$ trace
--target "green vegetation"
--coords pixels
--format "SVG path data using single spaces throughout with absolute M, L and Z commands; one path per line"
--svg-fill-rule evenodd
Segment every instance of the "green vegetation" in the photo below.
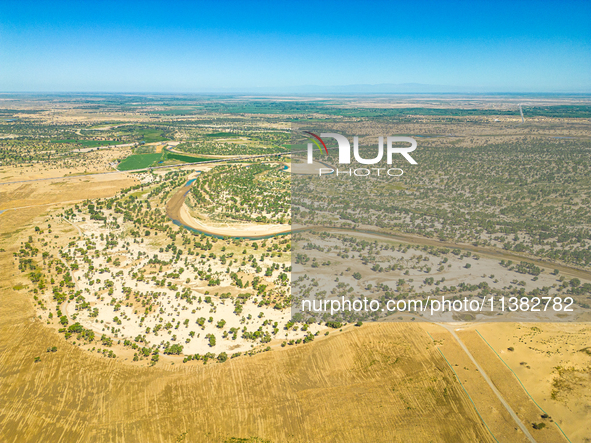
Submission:
M 149 126 L 132 125 L 128 126 L 123 126 L 117 129 L 122 135 L 127 136 L 138 142 L 150 143 L 171 140 L 171 135 L 169 129 L 161 126 Z
M 122 142 L 117 140 L 93 140 L 71 139 L 67 139 L 63 140 L 51 140 L 51 143 L 61 143 L 59 144 L 69 143 L 82 145 L 84 147 L 93 147 L 108 146 L 113 145 L 122 144 Z
M 145 168 L 156 165 L 158 161 L 162 160 L 162 154 L 133 154 L 126 158 L 118 165 L 118 169 L 122 171 L 126 171 Z
M 193 156 L 180 154 L 168 151 L 164 151 L 163 160 L 177 160 L 182 162 L 191 163 L 197 163 L 212 160 L 212 158 L 200 157 Z
M 300 224 L 324 224 L 324 212 L 337 214 L 341 223 L 369 225 L 392 232 L 401 232 L 447 241 L 486 246 L 580 266 L 590 266 L 591 260 L 591 182 L 589 178 L 591 142 L 587 140 L 561 140 L 544 137 L 529 137 L 511 142 L 488 142 L 470 147 L 468 157 L 466 147 L 436 139 L 424 142 L 412 155 L 419 165 L 410 165 L 400 158 L 393 166 L 404 168 L 405 174 L 399 179 L 385 179 L 374 175 L 361 180 L 357 177 L 341 176 L 336 180 L 326 180 L 324 187 L 318 188 L 307 177 L 294 175 L 292 182 L 292 196 L 298 207 L 293 220 Z M 535 275 L 540 271 L 526 264 L 519 264 L 519 272 Z M 375 156 L 375 148 L 363 148 L 365 158 Z M 384 162 L 373 167 L 388 167 Z M 352 163 L 353 169 L 364 166 Z M 329 157 L 329 162 L 335 162 L 335 158 Z
M 205 137 L 210 138 L 218 138 L 237 137 L 241 137 L 242 135 L 237 133 L 225 132 L 216 132 L 218 133 L 214 133 L 206 134 Z
M 263 163 L 255 163 L 247 166 L 219 166 L 206 173 L 201 174 L 196 180 L 191 191 L 192 198 L 189 202 L 192 206 L 218 220 L 236 220 L 263 223 L 289 223 L 290 201 L 289 174 L 284 173 L 281 166 L 274 166 Z
M 189 132 L 190 139 L 178 145 L 176 149 L 189 153 L 208 155 L 252 155 L 282 152 L 289 150 L 289 134 L 283 131 L 258 131 L 245 134 L 220 132 L 211 134 L 204 134 L 200 131 L 193 130 Z
M 197 157 L 179 154 L 167 151 L 163 151 L 162 153 L 143 153 L 133 154 L 126 158 L 118 165 L 118 170 L 125 171 L 148 168 L 152 166 L 156 166 L 160 163 L 171 161 L 192 163 L 197 162 L 202 162 L 210 160 L 212 158 Z M 136 151 L 144 152 L 150 150 L 143 147 L 137 147 Z
M 297 115 L 314 113 L 332 116 L 344 116 L 362 118 L 376 118 L 418 116 L 445 116 L 456 117 L 479 116 L 520 116 L 519 110 L 516 105 L 512 110 L 440 108 L 407 107 L 390 109 L 386 108 L 357 107 L 344 108 L 334 101 L 315 101 L 314 103 L 306 102 L 238 102 L 219 104 L 215 103 L 205 104 L 204 108 L 210 111 L 219 112 L 247 114 L 278 114 Z M 528 116 L 564 117 L 571 118 L 591 118 L 591 105 L 566 105 L 564 106 L 546 106 L 524 107 L 524 113 Z

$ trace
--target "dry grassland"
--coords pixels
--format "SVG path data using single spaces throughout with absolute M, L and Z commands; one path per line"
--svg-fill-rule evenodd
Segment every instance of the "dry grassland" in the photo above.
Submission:
M 131 153 L 131 147 L 112 147 L 112 148 L 94 151 L 85 153 L 83 163 L 78 158 L 73 160 L 71 165 L 66 166 L 62 165 L 50 166 L 39 164 L 25 164 L 13 166 L 5 166 L 0 169 L 0 183 L 13 182 L 27 180 L 48 179 L 52 178 L 71 177 L 78 175 L 93 174 L 115 171 L 110 163 L 127 156 Z
M 0 246 L 7 251 L 0 253 L 0 366 L 2 385 L 0 393 L 0 440 L 4 442 L 176 442 L 184 433 L 186 442 L 224 441 L 231 437 L 257 436 L 274 442 L 295 441 L 357 441 L 444 442 L 448 441 L 487 442 L 492 441 L 462 390 L 421 327 L 396 324 L 378 324 L 345 330 L 305 346 L 279 350 L 208 366 L 138 368 L 90 354 L 68 343 L 36 318 L 28 293 L 12 289 L 19 276 L 11 255 L 26 234 L 17 230 L 34 226 L 48 209 L 40 204 L 108 196 L 129 182 L 99 182 L 97 187 L 65 183 L 56 194 L 44 184 L 2 190 L 3 206 L 22 207 L 37 201 L 37 205 L 0 214 Z M 46 348 L 57 345 L 58 352 L 47 353 Z M 36 356 L 42 357 L 40 363 L 33 363 Z
M 1 414 L 4 425 L 0 432 L 4 442 L 51 441 L 173 442 L 186 431 L 186 441 L 223 441 L 232 436 L 258 436 L 271 441 L 339 441 L 460 442 L 491 441 L 458 384 L 452 381 L 443 361 L 428 345 L 428 338 L 420 329 L 390 324 L 374 325 L 320 341 L 309 346 L 263 354 L 222 364 L 192 369 L 135 369 L 113 361 L 100 360 L 62 342 L 60 338 L 26 315 L 26 302 L 16 301 L 2 306 L 3 311 L 20 310 L 24 314 L 11 326 L 2 321 L 2 336 L 11 335 L 13 346 L 2 345 L 2 372 L 7 387 L 3 389 Z M 52 354 L 43 353 L 45 347 L 58 344 L 59 352 Z M 40 363 L 32 363 L 35 354 L 43 355 Z
M 291 347 L 211 365 L 172 365 L 170 359 L 152 368 L 130 366 L 120 361 L 93 355 L 71 344 L 36 318 L 29 293 L 12 289 L 21 278 L 11 256 L 31 229 L 53 205 L 89 198 L 105 197 L 132 183 L 126 176 L 95 176 L 51 184 L 41 183 L 0 186 L 0 208 L 23 208 L 3 212 L 0 219 L 0 275 L 0 441 L 5 442 L 224 442 L 233 437 L 256 437 L 273 442 L 490 442 L 494 441 L 476 413 L 474 407 L 436 347 L 440 346 L 465 386 L 488 426 L 499 441 L 523 442 L 524 436 L 449 332 L 433 325 L 381 323 L 347 328 L 303 346 Z M 518 384 L 507 374 L 508 370 L 469 335 L 461 335 L 507 400 L 527 424 L 536 414 L 532 401 L 520 394 Z M 557 442 L 550 427 L 539 432 L 549 438 L 538 440 Z M 45 349 L 56 345 L 59 351 L 48 354 Z M 436 340 L 435 345 L 426 331 Z
M 585 351 L 591 347 L 591 327 L 587 324 L 560 324 L 503 323 L 472 326 L 470 330 L 477 329 L 519 378 L 536 403 L 557 422 L 572 442 L 591 443 L 591 354 Z M 475 357 L 483 359 L 481 364 L 490 364 L 490 375 L 500 391 L 503 384 L 507 384 L 506 391 L 513 390 L 505 399 L 510 402 L 526 395 L 522 388 L 514 383 L 515 377 L 482 340 L 471 331 L 460 335 Z M 537 407 L 529 414 L 534 416 L 537 423 L 549 420 L 540 420 L 541 411 Z M 553 426 L 548 425 L 542 432 Z
M 538 443 L 550 443 L 566 441 L 556 426 L 552 425 L 546 420 L 542 420 L 541 416 L 542 412 L 536 406 L 523 389 L 519 389 L 516 385 L 516 380 L 495 354 L 490 349 L 474 331 L 459 331 L 458 335 L 468 348 L 474 357 L 485 370 L 487 374 L 501 393 L 503 397 L 515 412 L 522 422 L 529 428 L 532 435 Z M 547 421 L 545 429 L 539 430 L 533 430 L 532 423 L 538 423 Z
M 441 327 L 430 324 L 422 326 L 427 330 L 454 370 L 473 401 L 475 406 L 495 437 L 501 442 L 527 443 L 529 441 L 481 375 L 476 367 L 451 334 Z

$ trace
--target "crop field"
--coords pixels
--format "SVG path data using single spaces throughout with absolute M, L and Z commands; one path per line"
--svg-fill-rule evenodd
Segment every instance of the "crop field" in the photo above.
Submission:
M 167 151 L 164 154 L 164 160 L 177 160 L 182 162 L 191 163 L 197 163 L 207 161 L 213 159 L 210 157 L 198 157 L 189 155 L 185 155 Z
M 147 168 L 154 165 L 162 159 L 162 154 L 157 154 L 135 154 L 131 155 L 122 161 L 118 166 L 118 170 L 124 171 Z
M 148 168 L 165 162 L 170 163 L 169 161 L 187 163 L 197 163 L 211 160 L 211 158 L 179 154 L 165 150 L 160 153 L 154 153 L 155 148 L 152 146 L 147 147 L 140 147 L 136 148 L 136 152 L 142 152 L 130 155 L 120 162 L 116 169 L 121 171 L 125 171 Z
M 274 442 L 337 441 L 368 439 L 378 442 L 439 441 L 493 441 L 445 364 L 418 328 L 398 325 L 376 325 L 327 337 L 311 347 L 272 352 L 213 366 L 185 369 L 173 366 L 158 368 L 129 368 L 125 364 L 98 358 L 71 346 L 55 334 L 46 334 L 44 326 L 34 320 L 27 301 L 15 296 L 2 302 L 1 330 L 4 336 L 9 331 L 15 343 L 2 345 L 2 376 L 8 387 L 2 391 L 0 414 L 3 425 L 0 432 L 3 441 L 11 442 L 62 438 L 66 441 L 174 441 L 185 433 L 193 441 L 225 442 L 234 437 L 244 438 L 255 437 Z M 439 421 L 441 426 L 423 427 L 424 420 Z M 154 409 L 169 411 L 157 417 L 153 415 Z M 58 349 L 56 353 L 46 353 L 45 348 L 54 346 Z M 35 355 L 41 355 L 40 363 L 32 363 Z M 42 398 L 43 402 L 31 402 L 35 398 Z M 397 429 L 394 437 L 388 429 Z

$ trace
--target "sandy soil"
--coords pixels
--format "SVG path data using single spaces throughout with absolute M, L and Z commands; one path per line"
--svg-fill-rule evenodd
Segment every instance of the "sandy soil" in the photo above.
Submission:
M 124 173 L 107 174 L 82 176 L 67 178 L 57 178 L 53 180 L 23 183 L 6 184 L 0 185 L 0 210 L 15 209 L 21 209 L 26 207 L 45 206 L 67 202 L 71 203 L 90 198 L 100 198 L 114 194 L 117 190 L 137 183 L 136 178 Z
M 294 159 L 292 156 L 292 161 L 289 168 L 289 172 L 294 174 L 301 175 L 318 175 L 321 168 L 323 168 L 323 174 L 330 172 L 325 169 L 334 169 L 334 167 L 326 163 L 316 160 L 314 160 L 312 164 L 309 164 L 298 160 L 302 159 Z
M 552 417 L 557 420 L 571 441 L 588 442 L 591 434 L 591 355 L 584 352 L 591 344 L 591 328 L 590 324 L 570 323 L 566 324 L 544 323 L 502 323 L 494 324 L 471 325 L 468 330 L 472 331 L 477 330 L 514 372 L 537 403 Z M 499 371 L 505 368 L 506 374 L 502 377 L 514 377 L 502 364 Z M 562 375 L 558 367 L 565 370 Z
M 292 231 L 292 225 L 272 224 L 238 223 L 228 224 L 217 224 L 209 223 L 201 219 L 194 217 L 185 203 L 185 199 L 186 193 L 190 190 L 190 186 L 185 186 L 178 191 L 169 201 L 166 208 L 167 215 L 173 220 L 177 220 L 185 225 L 207 234 L 219 236 L 256 238 L 262 238 L 279 234 L 286 234 Z M 201 170 L 208 170 L 204 168 Z
M 336 289 L 338 285 L 346 284 L 353 288 L 352 295 L 372 297 L 373 289 L 381 285 L 414 295 L 440 288 L 465 284 L 478 285 L 484 282 L 491 290 L 495 289 L 524 288 L 525 292 L 546 287 L 551 288 L 549 294 L 564 297 L 568 296 L 558 291 L 560 283 L 559 277 L 551 273 L 553 268 L 545 269 L 536 277 L 510 270 L 501 265 L 499 258 L 476 254 L 464 250 L 458 255 L 450 253 L 437 256 L 427 253 L 411 243 L 389 240 L 375 235 L 350 231 L 333 231 L 345 237 L 352 237 L 370 242 L 378 240 L 379 245 L 407 245 L 403 248 L 380 250 L 374 259 L 375 263 L 385 268 L 396 264 L 397 269 L 381 272 L 372 270 L 373 261 L 369 264 L 363 262 L 368 255 L 368 249 L 360 251 L 348 251 L 345 259 L 341 254 L 352 245 L 336 237 L 323 239 L 311 232 L 303 233 L 303 240 L 298 240 L 294 245 L 293 253 L 304 253 L 311 259 L 307 265 L 293 264 L 293 282 L 305 274 L 314 275 L 314 292 L 324 290 L 329 294 Z M 504 321 L 538 320 L 542 319 L 560 321 L 564 313 L 549 310 L 545 312 L 508 312 L 507 309 L 502 317 Z M 457 319 L 451 311 L 432 315 L 418 313 L 430 321 L 453 321 Z M 575 304 L 570 319 L 588 320 L 591 312 Z M 486 321 L 493 316 L 498 320 L 497 312 L 487 312 L 488 307 L 481 313 L 473 313 L 472 319 Z M 305 293 L 308 284 L 300 286 L 296 283 L 293 289 L 294 295 Z M 310 264 L 315 260 L 321 265 L 312 269 Z M 358 271 L 362 277 L 359 281 L 352 275 Z M 320 248 L 306 248 L 308 242 Z M 433 279 L 431 285 L 425 281 L 429 278 Z M 400 287 L 399 279 L 404 280 L 404 284 Z M 340 299 L 340 296 L 328 296 L 332 298 Z
M 230 335 L 224 339 L 221 334 L 234 328 L 241 330 L 246 327 L 251 333 L 260 328 L 269 333 L 274 329 L 271 323 L 277 323 L 278 333 L 272 337 L 279 341 L 302 338 L 309 333 L 313 334 L 321 329 L 320 325 L 310 325 L 308 331 L 285 329 L 285 325 L 291 318 L 289 309 L 277 310 L 272 307 L 258 306 L 256 296 L 246 301 L 240 314 L 235 313 L 232 299 L 221 299 L 212 294 L 230 292 L 234 296 L 253 292 L 251 288 L 240 290 L 232 285 L 225 266 L 214 260 L 208 261 L 208 267 L 220 276 L 221 284 L 213 288 L 200 280 L 195 271 L 188 269 L 199 257 L 170 266 L 161 272 L 148 264 L 149 258 L 157 254 L 161 260 L 171 260 L 172 253 L 159 253 L 157 248 L 147 243 L 139 244 L 131 241 L 125 250 L 121 245 L 111 250 L 108 256 L 121 260 L 120 266 L 107 262 L 107 257 L 92 258 L 92 266 L 96 269 L 109 269 L 109 272 L 91 273 L 86 262 L 79 260 L 80 268 L 72 273 L 76 287 L 90 304 L 90 310 L 76 313 L 75 300 L 62 303 L 62 309 L 69 317 L 74 316 L 84 327 L 95 331 L 98 338 L 104 333 L 116 339 L 132 339 L 143 334 L 151 345 L 171 340 L 184 346 L 183 354 L 192 354 L 245 352 L 261 344 L 241 338 L 241 333 L 236 340 Z M 111 233 L 122 234 L 116 231 L 107 229 L 100 223 L 88 221 L 71 223 L 82 236 L 74 244 L 66 249 L 67 253 L 76 255 L 75 248 L 86 249 L 86 241 L 91 239 L 97 250 L 103 250 L 106 241 L 100 240 L 99 236 Z M 128 303 L 123 291 L 124 286 L 146 294 L 157 293 L 157 311 L 146 315 L 142 306 L 136 303 Z M 204 299 L 211 291 L 212 304 L 196 302 L 186 303 L 175 295 L 184 288 L 189 288 L 194 296 Z M 100 280 L 113 280 L 113 295 L 107 295 L 104 290 L 97 292 Z M 148 280 L 153 277 L 160 279 L 165 278 L 179 287 L 173 290 Z M 141 270 L 146 272 L 146 281 L 138 282 L 131 275 Z M 263 282 L 271 287 L 281 271 L 277 270 Z M 245 269 L 242 273 L 244 280 L 251 281 L 255 274 L 253 269 Z M 43 296 L 46 306 L 54 306 L 51 292 L 47 291 Z M 259 264 L 264 268 L 272 265 L 279 258 L 267 258 Z M 209 346 L 207 334 L 215 334 L 217 341 L 216 347 Z M 48 316 L 48 311 L 39 311 L 42 318 L 58 327 L 57 320 L 51 322 Z M 175 328 L 154 332 L 157 325 L 161 327 L 170 322 Z M 202 328 L 195 322 L 200 316 L 208 319 Z M 165 275 L 180 271 L 180 277 L 171 279 Z M 98 308 L 98 316 L 90 317 L 90 311 Z M 226 322 L 221 328 L 217 323 L 221 321 Z M 140 254 L 147 254 L 142 258 L 136 258 Z M 289 261 L 289 257 L 285 256 L 282 261 Z M 111 328 L 120 331 L 113 334 Z M 191 338 L 190 332 L 197 334 Z M 109 219 L 114 214 L 108 213 Z M 120 319 L 118 324 L 114 318 Z
M 125 157 L 130 153 L 129 148 L 113 147 L 108 148 L 96 152 L 96 148 L 91 148 L 92 152 L 86 153 L 86 163 L 81 165 L 74 160 L 71 165 L 66 166 L 60 165 L 50 166 L 38 164 L 30 164 L 15 166 L 0 166 L 0 184 L 7 182 L 27 181 L 40 179 L 65 178 L 80 175 L 101 173 L 114 171 L 111 163 L 117 159 Z
M 214 235 L 236 237 L 261 237 L 289 233 L 292 229 L 291 225 L 273 224 L 267 224 L 263 225 L 259 224 L 238 223 L 234 224 L 216 225 L 210 224 L 197 219 L 191 215 L 187 206 L 183 204 L 179 213 L 179 219 L 183 224 L 203 232 Z

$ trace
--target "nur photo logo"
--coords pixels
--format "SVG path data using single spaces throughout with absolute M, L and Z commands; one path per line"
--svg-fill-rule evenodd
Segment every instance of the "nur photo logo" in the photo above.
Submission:
M 310 135 L 309 139 L 310 141 L 307 145 L 307 164 L 313 164 L 314 160 L 314 145 L 317 145 L 319 151 L 328 155 L 328 149 L 323 139 L 328 138 L 332 138 L 337 141 L 339 153 L 338 158 L 339 164 L 351 164 L 351 145 L 347 137 L 337 133 L 321 133 L 320 136 L 306 130 L 305 133 Z M 386 163 L 391 166 L 394 154 L 400 154 L 412 165 L 418 164 L 410 154 L 417 148 L 417 141 L 411 137 L 401 136 L 388 136 L 386 139 Z M 403 170 L 399 168 L 367 168 L 347 169 L 343 170 L 331 168 L 319 168 L 319 176 L 331 174 L 342 175 L 369 176 L 374 170 L 379 176 L 381 171 L 385 171 L 388 176 L 399 176 L 403 175 Z M 353 136 L 353 156 L 355 161 L 360 164 L 367 165 L 374 165 L 382 161 L 384 157 L 384 136 L 378 137 L 378 146 L 377 155 L 373 158 L 363 158 L 360 153 L 358 136 Z M 394 145 L 401 143 L 410 143 L 410 146 L 406 146 Z

